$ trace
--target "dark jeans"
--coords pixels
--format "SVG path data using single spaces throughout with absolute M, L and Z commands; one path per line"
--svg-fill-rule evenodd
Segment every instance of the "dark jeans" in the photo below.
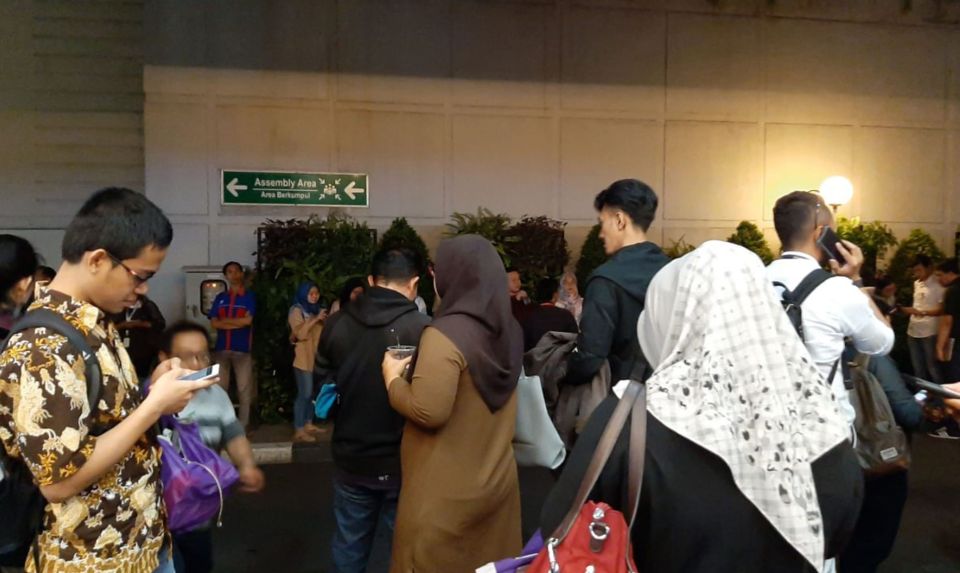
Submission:
M 213 569 L 212 529 L 208 528 L 204 528 L 193 531 L 174 535 L 174 563 L 176 573 L 210 573 Z
M 915 376 L 925 380 L 940 384 L 944 382 L 941 372 L 940 364 L 936 358 L 936 336 L 921 338 L 917 338 L 908 336 L 908 347 Z
M 875 573 L 880 564 L 889 557 L 895 542 L 908 492 L 908 472 L 899 472 L 891 475 L 866 479 L 863 504 L 852 538 L 840 557 L 838 570 L 842 573 Z
M 389 529 L 389 533 L 392 538 L 396 517 L 399 489 L 377 489 L 351 484 L 335 479 L 333 504 L 335 519 L 335 533 L 331 549 L 335 573 L 364 573 L 369 559 L 378 521 L 382 521 Z

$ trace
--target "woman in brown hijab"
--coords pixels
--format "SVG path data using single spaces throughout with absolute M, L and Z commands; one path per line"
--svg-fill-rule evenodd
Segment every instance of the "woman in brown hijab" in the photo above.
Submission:
M 515 392 L 522 361 L 522 331 L 511 314 L 504 267 L 492 245 L 480 236 L 466 235 L 443 241 L 438 250 L 435 265 L 436 289 L 443 302 L 432 324 L 423 332 L 411 383 L 400 375 L 410 359 L 397 360 L 386 354 L 382 367 L 391 405 L 407 419 L 401 446 L 402 484 L 393 544 L 391 573 L 443 573 L 469 571 L 500 557 L 518 553 L 521 548 L 519 485 L 512 444 L 517 406 Z

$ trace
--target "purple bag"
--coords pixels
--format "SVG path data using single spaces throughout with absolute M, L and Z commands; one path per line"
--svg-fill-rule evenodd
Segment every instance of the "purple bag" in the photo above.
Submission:
M 158 440 L 162 449 L 161 472 L 164 499 L 168 516 L 168 528 L 175 533 L 191 531 L 215 518 L 219 528 L 226 494 L 239 479 L 239 474 L 233 466 L 204 444 L 196 423 L 185 423 L 172 416 L 163 416 L 160 423 L 161 428 L 173 431 L 170 439 L 161 434 Z
M 523 573 L 534 560 L 543 548 L 544 544 L 540 530 L 538 529 L 523 548 L 520 556 L 513 558 L 509 558 L 489 563 L 477 569 L 475 573 Z

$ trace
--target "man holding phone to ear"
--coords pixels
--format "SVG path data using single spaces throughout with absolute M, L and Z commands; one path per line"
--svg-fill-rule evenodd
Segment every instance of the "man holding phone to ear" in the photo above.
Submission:
M 172 240 L 172 227 L 163 213 L 143 195 L 127 189 L 109 188 L 96 193 L 85 203 L 65 231 L 62 247 L 63 263 L 53 281 L 39 289 L 31 309 L 47 309 L 60 315 L 84 336 L 95 353 L 101 370 L 99 400 L 88 404 L 84 362 L 65 337 L 37 327 L 12 335 L 0 359 L 0 441 L 9 456 L 23 460 L 48 503 L 40 532 L 26 564 L 29 571 L 57 572 L 96 573 L 104 570 L 118 573 L 173 572 L 160 477 L 161 452 L 151 431 L 161 415 L 180 412 L 196 392 L 217 380 L 187 381 L 178 378 L 190 373 L 175 359 L 161 363 L 154 372 L 150 394 L 141 400 L 137 375 L 115 326 L 107 320 L 107 314 L 122 312 L 148 291 L 147 281 L 159 270 Z
M 774 223 L 784 251 L 782 257 L 768 265 L 768 278 L 793 292 L 810 273 L 827 265 L 836 276 L 820 284 L 801 305 L 805 345 L 825 378 L 834 372 L 830 383 L 841 410 L 852 425 L 856 414 L 848 399 L 841 369 L 834 367 L 844 351 L 844 339 L 850 337 L 858 351 L 870 355 L 885 355 L 893 348 L 894 336 L 887 317 L 882 314 L 868 295 L 863 292 L 860 271 L 864 258 L 860 249 L 852 243 L 832 238 L 833 215 L 818 193 L 799 191 L 780 197 L 774 208 Z

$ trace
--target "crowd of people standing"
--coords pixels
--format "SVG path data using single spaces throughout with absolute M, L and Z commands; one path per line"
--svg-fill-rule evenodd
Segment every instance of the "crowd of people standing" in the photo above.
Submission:
M 845 366 L 853 356 L 868 356 L 897 423 L 908 431 L 930 426 L 888 355 L 894 343 L 890 312 L 910 315 L 909 346 L 916 375 L 943 384 L 959 377 L 953 346 L 960 331 L 960 296 L 957 263 L 916 259 L 913 305 L 897 308 L 885 284 L 863 290 L 861 249 L 846 240 L 834 245 L 842 260 L 831 256 L 818 239 L 835 221 L 817 193 L 793 192 L 779 199 L 772 214 L 784 254 L 766 268 L 755 255 L 736 245 L 711 241 L 673 262 L 647 236 L 658 206 L 657 194 L 642 181 L 616 181 L 594 198 L 608 261 L 592 272 L 582 295 L 573 273 L 540 281 L 529 296 L 516 269 L 505 268 L 492 244 L 476 234 L 443 240 L 431 269 L 439 304 L 431 318 L 417 293 L 422 261 L 402 247 L 376 253 L 368 276 L 348 282 L 329 310 L 317 285 L 304 281 L 292 295 L 288 318 L 296 390 L 294 440 L 316 441 L 313 400 L 321 383 L 333 385 L 337 395 L 332 437 L 335 533 L 331 547 L 336 572 L 365 572 L 378 525 L 392 532 L 391 573 L 470 571 L 521 552 L 520 491 L 513 441 L 524 410 L 516 389 L 530 354 L 555 344 L 563 363 L 548 376 L 561 391 L 601 387 L 600 401 L 581 408 L 568 455 L 538 522 L 545 537 L 559 529 L 620 402 L 635 382 L 645 383 L 645 413 L 626 421 L 590 495 L 631 515 L 629 538 L 639 570 L 664 572 L 807 571 L 874 572 L 892 549 L 907 490 L 907 473 L 867 475 L 855 448 L 857 413 Z M 146 294 L 173 241 L 173 228 L 162 212 L 141 194 L 111 187 L 92 196 L 65 230 L 62 265 L 50 280 L 37 281 L 38 257 L 26 240 L 0 235 L 0 292 L 7 317 L 44 309 L 61 316 L 89 342 L 99 366 L 98 397 L 91 401 L 85 361 L 67 336 L 37 327 L 18 331 L 12 317 L 0 324 L 8 338 L 0 359 L 0 440 L 6 462 L 24 464 L 47 505 L 35 539 L 0 556 L 0 566 L 31 571 L 201 572 L 213 570 L 211 521 L 171 533 L 168 526 L 156 425 L 168 414 L 196 424 L 205 446 L 230 457 L 241 491 L 260 492 L 266 484 L 245 436 L 256 394 L 251 354 L 256 303 L 239 262 L 223 266 L 228 288 L 215 299 L 208 316 L 217 334 L 212 350 L 206 326 L 181 321 L 169 326 Z M 634 483 L 630 450 L 637 423 L 646 433 L 641 483 Z M 216 362 L 219 378 L 184 379 Z M 801 291 L 799 324 L 783 309 Z M 234 377 L 239 405 L 236 411 L 227 391 Z

